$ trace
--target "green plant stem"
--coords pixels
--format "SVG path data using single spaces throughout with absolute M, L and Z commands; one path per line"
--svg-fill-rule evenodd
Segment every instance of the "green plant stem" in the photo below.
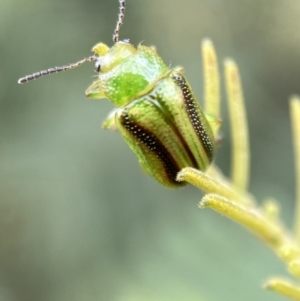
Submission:
M 279 278 L 273 278 L 269 280 L 268 280 L 264 286 L 265 289 L 271 290 L 279 294 L 292 300 L 299 301 L 300 301 L 300 288 L 293 283 L 287 280 Z
M 262 210 L 258 207 L 254 208 L 250 208 L 229 200 L 217 194 L 206 194 L 203 198 L 199 205 L 200 208 L 204 208 L 208 207 L 214 210 L 236 222 L 242 225 L 260 238 L 264 242 L 284 261 L 288 264 L 295 260 L 299 260 L 300 256 L 300 249 L 288 232 L 288 230 L 281 224 L 279 220 L 272 220 L 265 216 Z
M 177 181 L 185 181 L 197 187 L 203 191 L 207 193 L 215 193 L 234 201 L 250 206 L 253 204 L 253 200 L 250 195 L 245 194 L 238 191 L 231 187 L 229 182 L 221 181 L 223 182 L 217 180 L 202 172 L 198 170 L 193 168 L 188 167 L 183 169 L 178 173 L 177 177 Z M 216 169 L 214 172 L 216 173 Z
M 218 65 L 216 53 L 212 43 L 210 39 L 205 39 L 202 43 L 202 57 L 203 63 L 204 85 L 204 97 L 205 103 L 204 105 L 206 114 L 209 114 L 215 117 L 220 117 L 220 82 L 218 69 Z
M 225 74 L 227 93 L 228 106 L 231 125 L 232 156 L 232 166 L 231 175 L 232 181 L 236 187 L 242 191 L 246 191 L 248 187 L 249 177 L 250 150 L 249 145 L 249 140 L 247 120 L 241 81 L 238 68 L 235 62 L 228 58 L 224 63 L 225 67 Z
M 294 229 L 295 235 L 300 246 L 300 98 L 297 96 L 293 96 L 290 101 L 291 120 L 292 124 L 293 135 L 293 139 L 295 158 L 295 166 L 296 186 L 296 201 L 295 212 Z

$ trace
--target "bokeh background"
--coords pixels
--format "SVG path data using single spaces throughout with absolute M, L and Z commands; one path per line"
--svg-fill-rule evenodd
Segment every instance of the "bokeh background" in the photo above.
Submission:
M 135 157 L 117 133 L 101 130 L 101 123 L 113 106 L 109 102 L 84 99 L 84 91 L 93 81 L 93 64 L 87 64 L 75 70 L 50 76 L 24 85 L 16 84 L 19 77 L 42 69 L 75 61 L 89 55 L 92 46 L 100 41 L 110 44 L 118 9 L 118 0 L 0 0 L 0 102 L 0 301 L 16 301 L 109 300 L 113 301 L 242 300 L 282 300 L 277 296 L 262 290 L 259 285 L 271 275 L 285 275 L 284 267 L 272 253 L 247 231 L 209 210 L 198 210 L 197 205 L 203 194 L 191 186 L 174 191 L 162 187 L 142 172 Z M 164 60 L 174 66 L 179 64 L 185 67 L 187 77 L 200 101 L 203 95 L 200 50 L 200 41 L 209 36 L 214 42 L 220 61 L 229 56 L 236 60 L 241 70 L 249 122 L 252 154 L 250 191 L 260 200 L 267 196 L 278 198 L 282 205 L 282 216 L 287 225 L 292 226 L 294 199 L 294 167 L 288 101 L 291 93 L 300 93 L 300 2 L 296 0 L 275 1 L 199 0 L 172 1 L 168 0 L 128 0 L 125 21 L 121 31 L 121 38 L 129 38 L 136 44 L 142 41 L 146 45 L 156 45 Z M 216 162 L 226 175 L 230 174 L 230 140 L 225 98 L 223 96 L 223 141 L 217 155 Z

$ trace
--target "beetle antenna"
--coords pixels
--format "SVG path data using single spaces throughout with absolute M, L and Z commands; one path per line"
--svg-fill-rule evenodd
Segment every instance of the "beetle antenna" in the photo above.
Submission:
M 113 42 L 116 43 L 119 41 L 119 31 L 123 23 L 125 9 L 126 1 L 124 0 L 119 0 L 119 11 L 118 18 L 115 30 L 114 31 L 113 38 Z
M 71 63 L 68 65 L 63 65 L 65 66 L 51 68 L 34 73 L 21 78 L 18 81 L 19 84 L 23 84 L 29 81 L 34 80 L 40 77 L 50 74 L 68 70 L 73 69 L 80 66 L 81 65 L 86 62 L 89 62 L 96 61 L 98 57 L 94 55 L 91 56 L 78 61 L 75 63 Z

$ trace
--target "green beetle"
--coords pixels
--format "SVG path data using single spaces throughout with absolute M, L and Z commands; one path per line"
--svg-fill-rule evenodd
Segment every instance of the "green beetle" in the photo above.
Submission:
M 92 48 L 94 55 L 69 65 L 47 69 L 21 78 L 18 82 L 24 83 L 45 75 L 75 68 L 86 62 L 95 61 L 95 69 L 98 74 L 98 78 L 86 91 L 86 96 L 90 98 L 99 99 L 105 98 L 112 102 L 116 108 L 104 123 L 104 128 L 117 128 L 131 149 L 136 154 L 143 169 L 154 178 L 162 184 L 169 187 L 178 187 L 185 184 L 176 181 L 176 175 L 183 167 L 193 167 L 203 171 L 209 166 L 213 159 L 215 148 L 215 139 L 211 126 L 206 117 L 183 74 L 183 69 L 179 67 L 169 69 L 157 53 L 155 48 L 142 45 L 136 47 L 127 39 L 119 41 L 119 31 L 123 21 L 125 8 L 125 0 L 119 0 L 119 15 L 113 38 L 114 45 L 110 48 L 103 43 L 99 43 Z

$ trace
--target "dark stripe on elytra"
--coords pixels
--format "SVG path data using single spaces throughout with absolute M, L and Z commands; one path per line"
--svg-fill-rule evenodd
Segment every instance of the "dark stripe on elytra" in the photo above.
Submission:
M 170 182 L 171 182 L 177 185 L 181 185 L 176 180 L 177 173 L 181 170 L 172 156 L 168 151 L 163 145 L 161 141 L 151 132 L 147 129 L 130 119 L 130 117 L 124 109 L 121 115 L 120 121 L 123 126 L 142 144 L 150 150 L 161 162 Z
M 184 99 L 186 110 L 192 125 L 203 147 L 208 158 L 209 162 L 211 162 L 213 158 L 214 148 L 213 144 L 210 138 L 207 134 L 206 130 L 201 121 L 200 115 L 197 108 L 195 104 L 195 100 L 189 87 L 186 82 L 184 77 L 177 73 L 172 76 L 175 81 L 181 89 Z

